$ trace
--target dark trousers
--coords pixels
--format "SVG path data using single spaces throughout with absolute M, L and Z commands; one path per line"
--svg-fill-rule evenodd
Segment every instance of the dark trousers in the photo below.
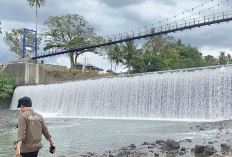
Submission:
M 23 157 L 37 157 L 39 151 L 35 151 L 37 152 L 24 153 L 19 154 Z

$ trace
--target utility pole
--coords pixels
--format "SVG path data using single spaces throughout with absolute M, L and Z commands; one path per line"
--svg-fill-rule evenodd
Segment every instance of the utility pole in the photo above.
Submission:
M 112 68 L 112 60 L 111 63 L 111 71 L 113 71 Z

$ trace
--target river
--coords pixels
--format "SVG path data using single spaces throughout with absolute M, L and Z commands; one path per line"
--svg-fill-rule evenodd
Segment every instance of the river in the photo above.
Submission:
M 175 121 L 145 120 L 112 119 L 91 119 L 69 118 L 46 118 L 45 120 L 46 122 L 55 144 L 57 146 L 57 150 L 54 156 L 59 157 L 65 156 L 66 157 L 72 157 L 90 152 L 95 153 L 104 153 L 105 151 L 109 151 L 118 150 L 118 149 L 131 144 L 140 145 L 144 142 L 153 142 L 157 140 L 165 140 L 169 138 L 176 140 L 186 139 L 190 139 L 198 137 L 203 138 L 207 138 L 207 134 L 193 130 L 189 130 L 190 126 L 196 125 L 201 122 Z M 6 128 L 0 128 L 0 157 L 9 157 L 14 156 L 13 141 L 17 139 L 17 129 L 14 127 L 10 127 Z M 40 151 L 39 156 L 44 157 L 51 157 L 48 151 L 49 143 L 43 138 L 42 142 L 44 146 Z

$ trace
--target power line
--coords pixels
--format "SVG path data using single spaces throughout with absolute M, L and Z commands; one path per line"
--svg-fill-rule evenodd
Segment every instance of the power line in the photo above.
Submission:
M 144 32 L 148 31 L 148 28 L 158 28 L 156 27 L 152 27 L 156 24 L 160 24 L 166 21 L 171 21 L 171 19 L 176 19 L 178 16 L 183 15 L 184 15 L 189 12 L 193 12 L 192 13 L 192 15 L 183 18 L 179 20 L 175 20 L 174 22 L 177 22 L 182 21 L 188 18 L 190 18 L 196 15 L 204 13 L 204 12 L 212 10 L 220 5 L 221 6 L 222 4 L 227 2 L 228 4 L 228 0 L 224 1 L 220 3 L 220 1 L 218 4 L 214 5 L 215 0 L 210 0 L 208 1 L 190 9 L 183 12 L 170 17 L 164 20 L 142 27 L 129 31 L 121 33 L 119 33 L 111 35 L 103 36 L 103 38 L 107 38 L 106 41 L 110 39 L 110 38 L 114 39 L 114 38 L 116 39 L 121 37 L 122 38 L 126 36 L 132 35 L 132 36 L 136 34 L 142 33 L 143 30 Z M 206 9 L 198 11 L 197 13 L 193 13 L 197 8 L 203 7 L 207 4 L 211 4 L 209 3 L 212 2 L 212 6 Z M 164 26 L 165 25 L 161 25 L 157 27 Z M 168 24 L 170 24 L 169 22 Z

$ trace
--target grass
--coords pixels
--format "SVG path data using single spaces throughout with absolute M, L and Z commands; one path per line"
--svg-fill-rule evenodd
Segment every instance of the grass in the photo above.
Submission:
M 4 67 L 5 66 L 0 66 L 0 72 Z

